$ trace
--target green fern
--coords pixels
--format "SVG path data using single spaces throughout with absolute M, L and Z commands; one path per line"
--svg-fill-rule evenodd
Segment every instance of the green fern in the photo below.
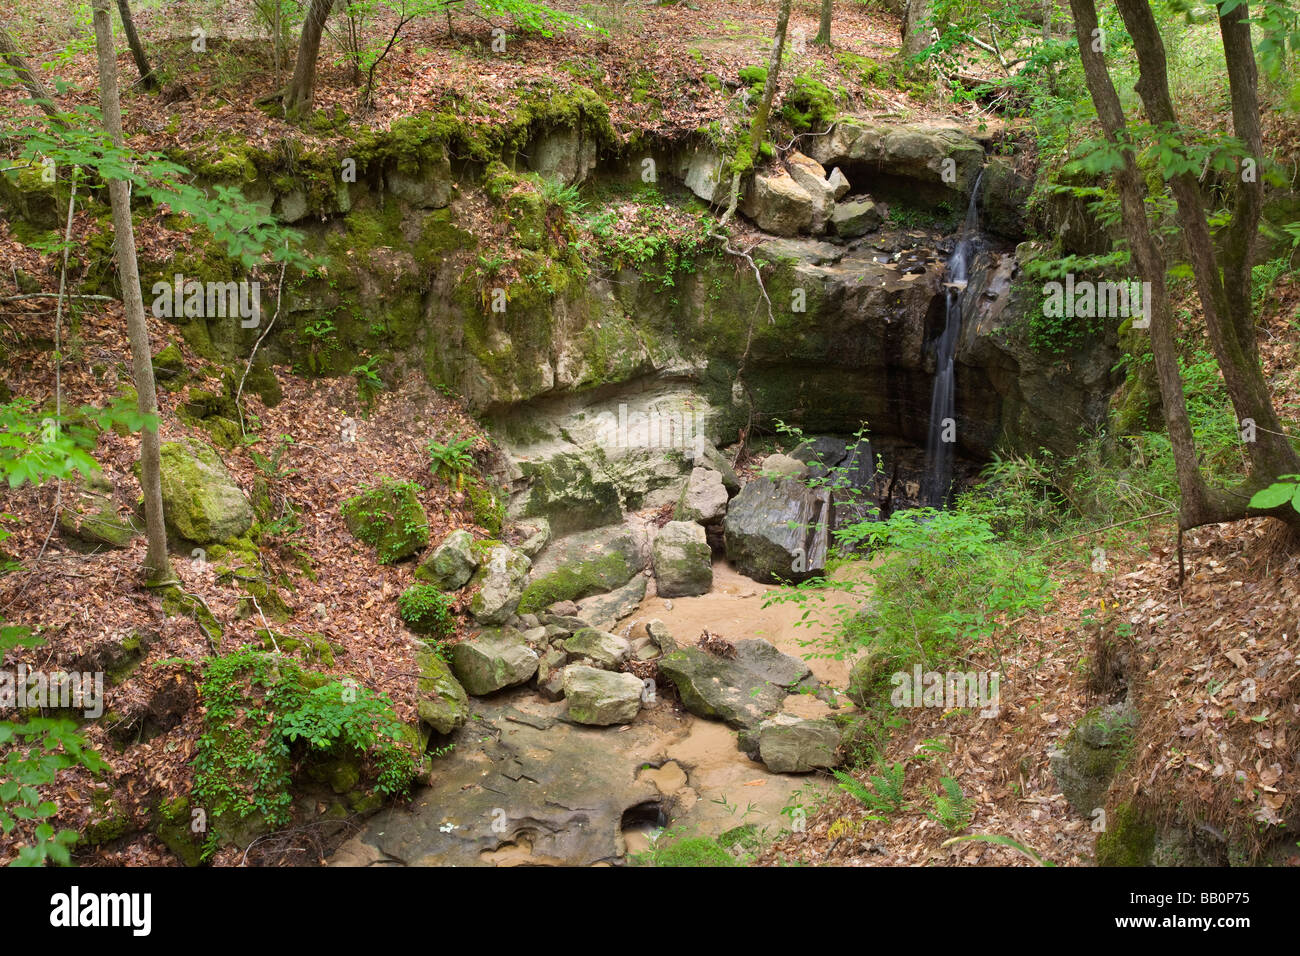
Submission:
M 927 816 L 940 823 L 951 832 L 957 832 L 966 828 L 970 823 L 973 816 L 973 808 L 955 779 L 945 776 L 940 780 L 942 791 L 933 796 L 933 811 L 927 811 Z
M 893 813 L 901 809 L 903 801 L 903 787 L 906 768 L 905 763 L 901 761 L 886 765 L 884 774 L 868 776 L 869 788 L 850 774 L 837 770 L 833 771 L 841 789 L 848 793 L 872 811 L 883 813 Z

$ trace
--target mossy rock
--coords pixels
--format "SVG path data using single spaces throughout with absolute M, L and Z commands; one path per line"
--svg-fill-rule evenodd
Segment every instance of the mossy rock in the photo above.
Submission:
M 306 633 L 298 635 L 289 635 L 260 628 L 255 633 L 260 648 L 267 651 L 277 650 L 295 656 L 312 666 L 334 667 L 335 662 L 335 647 L 320 633 Z
M 198 441 L 164 442 L 160 450 L 163 506 L 168 526 L 182 539 L 199 544 L 227 541 L 245 534 L 252 526 L 254 515 L 250 504 L 212 447 Z
M 1156 847 L 1157 833 L 1155 825 L 1146 821 L 1130 801 L 1118 806 L 1108 814 L 1106 829 L 1097 836 L 1095 850 L 1097 865 L 1108 867 L 1140 867 L 1149 866 Z
M 100 472 L 88 477 L 70 497 L 59 515 L 59 528 L 65 536 L 90 545 L 117 548 L 128 547 L 133 538 L 142 533 L 132 518 L 121 518 L 112 496 L 113 484 Z
M 133 829 L 131 818 L 120 800 L 110 790 L 97 790 L 91 800 L 91 817 L 82 834 L 82 842 L 89 846 L 99 846 L 121 838 Z
M 1095 809 L 1101 806 L 1112 778 L 1131 747 L 1134 716 L 1133 710 L 1121 703 L 1092 709 L 1078 721 L 1059 749 L 1053 754 L 1050 763 L 1053 774 L 1072 807 L 1085 816 L 1091 816 Z
M 152 359 L 152 367 L 156 381 L 162 387 L 168 389 L 179 388 L 190 375 L 183 355 L 179 347 L 173 343 L 166 346 Z
M 518 614 L 537 613 L 560 601 L 575 601 L 597 594 L 609 592 L 625 584 L 635 572 L 622 552 L 614 552 L 564 566 L 551 573 L 529 582 L 522 595 L 517 610 Z
M 383 478 L 377 486 L 366 489 L 343 504 L 341 510 L 349 531 L 361 541 L 376 548 L 380 563 L 394 563 L 419 552 L 427 546 L 429 539 L 427 515 L 417 496 L 418 487 L 413 483 Z
M 173 799 L 165 799 L 156 806 L 153 815 L 152 831 L 158 839 L 188 867 L 198 866 L 202 862 L 203 846 L 206 835 L 206 828 L 196 832 L 194 828 L 204 819 L 193 815 L 188 797 L 178 797 Z
M 417 686 L 419 716 L 421 721 L 439 734 L 448 735 L 465 724 L 469 713 L 469 699 L 465 690 L 453 674 L 449 665 L 432 649 L 425 648 L 416 653 L 416 662 L 420 675 Z

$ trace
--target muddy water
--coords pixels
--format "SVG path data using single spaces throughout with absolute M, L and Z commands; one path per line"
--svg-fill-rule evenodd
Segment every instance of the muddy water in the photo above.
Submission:
M 365 830 L 339 849 L 330 862 L 335 865 L 615 865 L 645 848 L 666 828 L 674 834 L 715 836 L 744 823 L 772 835 L 791 825 L 790 806 L 809 806 L 832 782 L 826 774 L 777 775 L 737 750 L 735 732 L 719 722 L 697 718 L 663 696 L 646 706 L 632 724 L 613 728 L 582 727 L 564 722 L 565 702 L 547 702 L 525 687 L 473 700 L 474 718 L 456 735 L 454 752 L 436 761 L 429 785 L 416 794 L 408 807 L 387 810 L 370 819 Z M 659 618 L 681 645 L 694 644 L 704 629 L 732 641 L 760 637 L 801 660 L 814 648 L 805 645 L 823 630 L 799 625 L 805 609 L 792 604 L 763 607 L 763 596 L 772 588 L 750 581 L 721 562 L 715 565 L 713 591 L 700 597 L 664 600 L 650 594 L 634 614 L 612 629 L 633 639 L 643 635 L 646 621 Z M 847 683 L 849 663 L 814 657 L 808 662 L 818 680 L 841 690 Z M 782 710 L 811 718 L 832 712 L 830 705 L 810 694 L 788 695 Z M 814 621 L 832 623 L 835 615 L 825 609 L 808 615 Z

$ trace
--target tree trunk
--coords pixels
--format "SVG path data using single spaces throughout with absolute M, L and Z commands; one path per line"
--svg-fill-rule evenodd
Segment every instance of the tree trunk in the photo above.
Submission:
M 159 84 L 148 61 L 146 53 L 136 30 L 129 5 L 129 0 L 117 0 L 117 7 L 127 41 L 141 78 L 141 83 L 147 90 L 155 91 L 159 88 Z
M 318 55 L 324 25 L 333 6 L 333 0 L 311 0 L 311 5 L 303 25 L 296 58 L 294 73 L 284 98 L 285 114 L 292 119 L 299 119 L 312 112 Z
M 50 116 L 56 126 L 66 129 L 66 125 L 61 118 L 52 95 L 40 79 L 30 68 L 13 35 L 4 23 L 0 23 L 0 57 L 16 75 L 40 108 Z
M 908 0 L 901 32 L 902 44 L 900 55 L 909 59 L 916 57 L 922 51 L 932 44 L 929 30 L 922 24 L 930 18 L 930 0 Z
M 819 28 L 818 32 L 814 40 L 814 44 L 827 47 L 831 46 L 832 6 L 833 0 L 822 0 Z
M 158 413 L 156 390 L 151 361 L 151 349 L 139 277 L 128 186 L 124 180 L 110 179 L 108 184 L 112 213 L 116 257 L 125 310 L 139 413 L 156 417 Z M 147 425 L 141 432 L 141 482 L 146 520 L 147 554 L 144 568 L 147 580 L 152 583 L 170 580 L 172 575 L 167 552 L 160 478 L 160 442 L 156 420 L 152 427 Z M 104 125 L 116 150 L 125 149 L 117 76 L 117 68 L 108 0 L 93 0 L 93 18 L 97 47 L 101 107 Z
M 1123 165 L 1116 172 L 1125 232 L 1141 277 L 1151 283 L 1151 346 L 1180 489 L 1179 523 L 1181 530 L 1256 515 L 1271 515 L 1300 528 L 1300 515 L 1288 503 L 1275 509 L 1252 509 L 1247 505 L 1251 494 L 1281 474 L 1300 472 L 1300 463 L 1281 435 L 1282 443 L 1262 440 L 1249 446 L 1253 472 L 1240 488 L 1229 491 L 1210 490 L 1201 473 L 1186 405 L 1173 332 L 1174 325 L 1164 282 L 1165 262 L 1153 238 L 1145 208 L 1145 189 L 1136 165 L 1123 111 L 1100 50 L 1094 48 L 1094 37 L 1100 37 L 1094 0 L 1071 0 L 1086 81 L 1107 139 L 1120 150 Z M 1281 430 L 1260 368 L 1247 286 L 1247 310 L 1225 326 L 1226 300 L 1199 196 L 1191 193 L 1180 175 L 1172 180 L 1184 237 L 1192 251 L 1193 266 L 1212 343 L 1239 418 L 1253 417 L 1260 432 Z M 1162 44 L 1145 0 L 1117 0 L 1140 62 L 1138 89 L 1149 117 L 1157 124 L 1173 122 Z M 1258 107 L 1250 90 L 1233 87 L 1234 109 L 1254 114 L 1234 120 L 1252 152 L 1258 142 Z M 1259 212 L 1239 200 L 1233 220 L 1255 218 L 1247 231 L 1252 232 Z M 1242 53 L 1231 49 L 1225 35 L 1225 52 L 1230 60 Z M 1250 75 L 1253 80 L 1253 54 L 1249 50 Z M 1251 125 L 1256 131 L 1254 146 L 1251 142 Z M 1249 350 L 1241 337 L 1249 333 Z M 1224 31 L 1237 29 L 1229 22 Z
M 782 0 L 779 11 L 763 94 L 755 114 L 751 128 L 750 147 L 750 159 L 756 161 L 767 130 L 767 125 L 778 82 L 792 0 Z

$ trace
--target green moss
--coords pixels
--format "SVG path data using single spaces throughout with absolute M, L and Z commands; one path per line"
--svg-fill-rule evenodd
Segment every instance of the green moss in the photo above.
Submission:
M 179 858 L 184 865 L 190 867 L 198 866 L 202 860 L 204 831 L 195 832 L 194 827 L 202 821 L 202 817 L 194 818 L 188 797 L 179 797 L 161 801 L 154 810 L 153 831 L 160 841 Z
M 530 582 L 521 596 L 517 613 L 536 613 L 559 601 L 575 600 L 613 590 L 627 582 L 634 572 L 622 553 L 610 553 L 591 560 L 564 566 L 549 574 Z
M 90 846 L 97 846 L 111 842 L 124 836 L 132 829 L 130 817 L 121 803 L 111 791 L 97 790 L 92 797 L 90 820 L 82 834 L 82 842 Z
M 343 504 L 341 510 L 349 530 L 360 540 L 376 548 L 381 563 L 391 563 L 413 555 L 427 546 L 429 538 L 427 517 L 418 498 L 418 487 L 414 483 L 382 478 L 377 486 L 366 488 Z
M 1108 816 L 1106 829 L 1097 835 L 1095 851 L 1098 866 L 1115 867 L 1137 867 L 1149 865 L 1156 843 L 1156 829 L 1154 825 L 1145 821 L 1130 801 L 1116 807 Z
M 823 83 L 805 74 L 794 79 L 783 100 L 781 115 L 797 133 L 823 127 L 834 121 L 838 111 L 834 95 Z
M 416 633 L 437 635 L 444 638 L 454 634 L 455 624 L 449 600 L 442 590 L 431 584 L 416 584 L 407 588 L 398 599 L 398 612 L 404 623 Z
M 653 864 L 658 867 L 732 867 L 737 865 L 735 858 L 715 840 L 708 837 L 701 836 L 682 839 L 662 848 L 656 847 L 653 853 Z

